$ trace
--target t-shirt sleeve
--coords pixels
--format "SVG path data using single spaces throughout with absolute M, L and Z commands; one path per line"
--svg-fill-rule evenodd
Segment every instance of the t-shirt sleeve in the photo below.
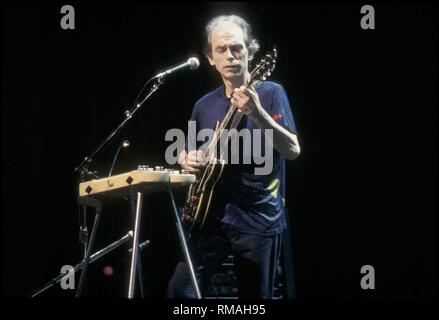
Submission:
M 292 133 L 297 134 L 296 127 L 291 108 L 287 95 L 284 89 L 281 85 L 276 85 L 273 91 L 273 100 L 270 115 L 277 123 L 284 127 Z

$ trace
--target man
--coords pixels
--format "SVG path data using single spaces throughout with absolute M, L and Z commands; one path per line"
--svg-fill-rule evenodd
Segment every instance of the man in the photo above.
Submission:
M 280 249 L 281 233 L 286 227 L 284 212 L 284 181 L 285 159 L 295 159 L 300 152 L 294 121 L 287 97 L 284 90 L 280 85 L 270 81 L 260 81 L 256 87 L 246 87 L 250 77 L 249 64 L 260 47 L 252 36 L 249 24 L 243 19 L 235 15 L 214 17 L 206 26 L 207 43 L 205 53 L 209 62 L 221 76 L 224 85 L 202 97 L 195 105 L 192 115 L 198 130 L 206 128 L 213 129 L 217 121 L 221 121 L 232 103 L 244 114 L 239 128 L 271 130 L 273 137 L 271 143 L 274 148 L 273 157 L 273 168 L 268 175 L 255 175 L 252 165 L 241 165 L 227 164 L 221 179 L 215 188 L 214 203 L 205 226 L 199 235 L 192 239 L 194 262 L 197 272 L 201 277 L 201 289 L 206 288 L 210 283 L 212 274 L 217 272 L 223 260 L 232 253 L 234 257 L 238 286 L 238 293 L 240 298 L 272 298 L 275 275 Z M 186 263 L 180 261 L 168 286 L 168 296 L 172 298 L 194 298 L 194 292 Z M 200 149 L 181 152 L 179 157 L 183 168 L 193 173 L 199 172 L 205 163 Z

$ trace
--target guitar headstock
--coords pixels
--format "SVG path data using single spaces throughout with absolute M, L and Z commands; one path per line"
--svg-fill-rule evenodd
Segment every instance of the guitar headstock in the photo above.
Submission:
M 257 80 L 266 80 L 271 74 L 274 70 L 276 65 L 277 53 L 277 52 L 276 48 L 272 48 L 274 49 L 272 50 L 265 54 L 265 55 L 259 62 L 253 70 L 250 75 L 250 83 L 251 83 Z

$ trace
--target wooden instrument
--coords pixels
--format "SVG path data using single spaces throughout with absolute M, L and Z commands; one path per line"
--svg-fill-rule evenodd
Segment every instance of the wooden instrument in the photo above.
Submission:
M 195 182 L 195 175 L 170 169 L 165 169 L 162 167 L 149 168 L 145 166 L 139 166 L 137 170 L 135 170 L 117 175 L 88 181 L 80 183 L 79 188 L 79 197 L 88 196 L 96 198 L 107 196 L 122 196 L 127 195 L 131 192 L 137 190 L 141 190 L 145 193 L 163 189 L 170 185 L 171 187 L 187 185 Z

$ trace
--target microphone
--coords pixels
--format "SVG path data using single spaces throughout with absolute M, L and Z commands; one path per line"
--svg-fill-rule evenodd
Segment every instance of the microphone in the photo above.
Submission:
M 192 57 L 188 59 L 187 62 L 183 63 L 164 72 L 158 74 L 153 78 L 160 78 L 168 75 L 174 72 L 188 67 L 192 70 L 194 70 L 198 68 L 200 64 L 199 59 L 195 57 Z

